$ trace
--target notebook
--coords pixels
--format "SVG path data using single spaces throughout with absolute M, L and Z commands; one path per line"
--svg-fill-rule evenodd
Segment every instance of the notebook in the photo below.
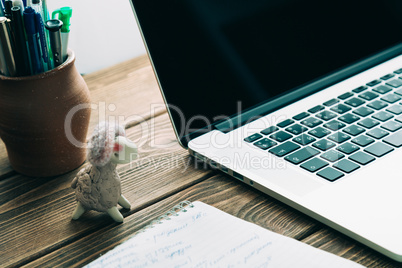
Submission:
M 240 0 L 196 0 L 176 1 L 154 0 L 130 0 L 139 26 L 178 141 L 191 154 L 212 167 L 287 204 L 397 261 L 402 261 L 402 195 L 398 192 L 402 187 L 400 161 L 402 154 L 402 36 L 399 32 L 402 27 L 402 2 L 390 0 L 381 1 L 367 0 L 329 2 L 316 0 L 264 0 L 260 1 Z
M 291 238 L 277 234 L 252 223 L 245 221 L 198 201 L 191 203 L 186 201 L 175 206 L 172 210 L 136 235 L 86 266 L 90 268 L 95 267 L 311 267 L 335 267 L 364 267 L 356 263 L 313 247 Z

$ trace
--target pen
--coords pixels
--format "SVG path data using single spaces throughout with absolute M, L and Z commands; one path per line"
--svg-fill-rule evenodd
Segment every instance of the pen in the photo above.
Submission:
M 44 31 L 43 26 L 42 27 L 41 26 L 42 30 L 40 28 L 39 30 L 41 41 L 41 47 L 42 51 L 41 54 L 44 61 L 45 72 L 47 70 L 53 69 L 52 68 L 52 64 L 50 58 L 48 57 L 50 49 L 49 38 L 47 31 Z M 31 0 L 31 4 L 30 5 L 35 11 L 39 13 L 42 19 L 42 26 L 49 18 L 48 12 L 47 8 L 46 3 L 44 0 Z M 42 32 L 43 30 L 43 35 L 42 36 Z
M 25 38 L 25 34 L 23 26 L 23 21 L 21 11 L 19 6 L 14 6 L 11 10 L 12 20 L 11 22 L 14 30 L 15 44 L 15 60 L 16 64 L 17 76 L 23 76 L 30 75 L 30 69 L 28 52 Z
M 52 18 L 55 19 L 56 17 L 63 22 L 63 25 L 61 29 L 61 35 L 63 47 L 62 53 L 62 57 L 63 61 L 66 60 L 67 56 L 68 42 L 70 30 L 70 21 L 72 14 L 72 8 L 70 7 L 63 7 L 61 8 L 56 10 L 52 12 Z
M 4 6 L 3 1 L 0 1 L 0 17 L 4 17 L 5 16 L 4 11 Z
M 49 63 L 48 56 L 48 52 L 46 38 L 45 34 L 44 27 L 41 15 L 39 13 L 35 12 L 35 25 L 37 32 L 38 30 L 40 41 L 40 55 L 42 59 L 43 66 L 45 71 L 46 71 L 52 68 L 47 64 Z
M 41 15 L 42 19 L 43 20 L 44 20 L 43 11 L 42 7 L 41 2 L 40 0 L 32 0 L 32 2 L 30 6 L 37 12 Z
M 54 64 L 55 67 L 59 66 L 63 61 L 62 56 L 62 49 L 61 32 L 60 30 L 63 24 L 64 23 L 60 20 L 56 19 L 54 19 L 46 21 L 45 26 L 46 28 L 49 32 L 49 36 L 51 48 L 53 56 Z
M 11 9 L 13 5 L 13 4 L 12 0 L 6 0 L 4 3 L 4 13 L 6 18 L 11 19 Z
M 47 8 L 47 5 L 46 0 L 42 0 L 42 4 L 43 16 L 43 20 L 45 23 L 48 19 L 49 21 L 49 12 Z
M 24 9 L 24 5 L 22 1 L 23 0 L 12 0 L 13 6 L 14 7 L 18 6 L 19 8 L 20 6 L 20 10 L 21 14 L 22 14 L 25 8 Z
M 2 73 L 7 76 L 16 76 L 16 68 L 13 49 L 11 41 L 8 23 L 10 21 L 5 17 L 0 17 L 0 42 L 1 52 L 0 62 L 1 66 L 0 68 Z
M 31 7 L 28 6 L 24 11 L 23 16 L 24 23 L 28 41 L 29 51 L 31 59 L 33 74 L 35 74 L 43 72 L 43 68 L 42 63 L 40 57 L 40 47 L 39 34 L 35 26 L 35 10 Z
M 46 38 L 48 51 L 49 57 L 49 69 L 52 69 L 53 67 L 53 57 L 51 51 L 49 36 L 49 32 L 47 31 L 45 31 Z M 44 16 L 44 23 L 50 19 L 49 12 L 47 5 L 47 0 L 42 0 L 42 8 Z

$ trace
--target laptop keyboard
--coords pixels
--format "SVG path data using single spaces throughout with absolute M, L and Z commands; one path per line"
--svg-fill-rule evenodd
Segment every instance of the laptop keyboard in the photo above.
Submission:
M 270 153 L 283 158 L 291 163 L 320 177 L 330 181 L 334 181 L 364 166 L 402 146 L 402 68 L 388 74 L 321 104 L 313 107 L 277 124 L 245 138 L 244 141 L 252 144 L 261 150 L 266 150 Z

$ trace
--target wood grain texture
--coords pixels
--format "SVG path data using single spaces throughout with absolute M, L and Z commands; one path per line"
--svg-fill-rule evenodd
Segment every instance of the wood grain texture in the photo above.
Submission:
M 94 212 L 85 213 L 78 221 L 71 222 L 71 215 L 76 204 L 73 190 L 69 187 L 77 171 L 55 178 L 30 178 L 18 175 L 0 181 L 0 252 L 0 264 L 5 265 L 21 265 L 49 253 L 53 250 L 105 227 L 115 225 L 108 215 Z M 122 210 L 122 214 L 126 217 L 143 208 L 209 177 L 212 171 L 208 170 L 190 168 L 193 164 L 186 150 L 180 147 L 175 140 L 171 126 L 165 114 L 152 120 L 154 132 L 141 140 L 142 134 L 142 126 L 138 125 L 127 130 L 127 136 L 133 140 L 142 141 L 139 145 L 140 158 L 131 164 L 119 166 L 119 170 L 122 183 L 122 192 L 132 205 L 132 211 Z
M 161 94 L 149 61 L 145 55 L 141 57 L 118 64 L 105 70 L 102 70 L 95 73 L 84 76 L 91 93 L 91 101 L 94 107 L 91 118 L 89 134 L 95 125 L 100 121 L 113 121 L 125 123 L 131 126 L 144 121 L 154 116 L 162 114 L 166 111 Z
M 101 121 L 112 121 L 133 126 L 165 112 L 166 110 L 151 66 L 147 56 L 144 55 L 139 57 L 91 74 L 85 75 L 84 78 L 90 91 L 91 97 L 91 103 L 93 107 L 89 126 L 88 135 L 92 133 L 94 127 Z M 10 166 L 4 144 L 1 140 L 0 143 L 0 180 L 15 173 Z
M 48 267 L 56 267 L 60 266 L 69 267 L 79 267 L 95 259 L 128 238 L 153 220 L 162 215 L 169 210 L 175 205 L 184 200 L 196 201 L 197 200 L 202 201 L 235 216 L 255 223 L 263 227 L 288 236 L 297 238 L 301 235 L 311 233 L 315 230 L 316 226 L 308 217 L 267 196 L 263 196 L 253 188 L 242 185 L 242 183 L 235 181 L 223 174 L 219 174 L 186 189 L 127 217 L 125 223 L 120 225 L 110 224 L 85 237 L 83 237 L 31 263 L 27 264 L 27 267 L 33 267 L 37 266 Z M 84 222 L 80 224 L 88 224 Z
M 105 107 L 93 111 L 90 130 L 102 119 L 121 119 L 128 121 L 127 136 L 139 145 L 140 158 L 133 163 L 117 167 L 122 181 L 122 192 L 132 204 L 132 210 L 121 210 L 125 218 L 125 224 L 116 224 L 108 215 L 94 212 L 87 212 L 77 221 L 69 220 L 76 203 L 73 191 L 70 187 L 70 183 L 78 170 L 53 178 L 30 178 L 19 175 L 10 168 L 4 146 L 0 140 L 0 267 L 15 267 L 23 265 L 31 267 L 77 267 L 89 262 L 120 243 L 182 200 L 202 201 L 228 213 L 284 235 L 298 239 L 306 243 L 371 267 L 402 267 L 400 263 L 395 262 L 274 199 L 219 172 L 202 168 L 202 164 L 192 159 L 187 152 L 177 144 L 149 61 L 146 55 L 85 76 L 84 78 L 90 89 L 93 104 Z
M 362 264 L 366 267 L 376 267 L 391 268 L 402 267 L 402 264 L 395 261 L 389 258 L 346 236 L 328 227 L 323 226 L 323 228 L 310 236 L 302 240 L 304 242 L 313 246 Z

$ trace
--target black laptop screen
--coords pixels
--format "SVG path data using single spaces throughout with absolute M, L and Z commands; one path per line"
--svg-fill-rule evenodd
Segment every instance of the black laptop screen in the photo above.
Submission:
M 203 128 L 223 118 L 237 113 L 241 110 L 249 109 L 354 63 L 399 44 L 402 39 L 402 1 L 396 0 L 343 0 L 333 1 L 309 0 L 132 0 L 135 11 L 167 102 L 171 105 L 171 115 L 180 138 L 199 128 Z

